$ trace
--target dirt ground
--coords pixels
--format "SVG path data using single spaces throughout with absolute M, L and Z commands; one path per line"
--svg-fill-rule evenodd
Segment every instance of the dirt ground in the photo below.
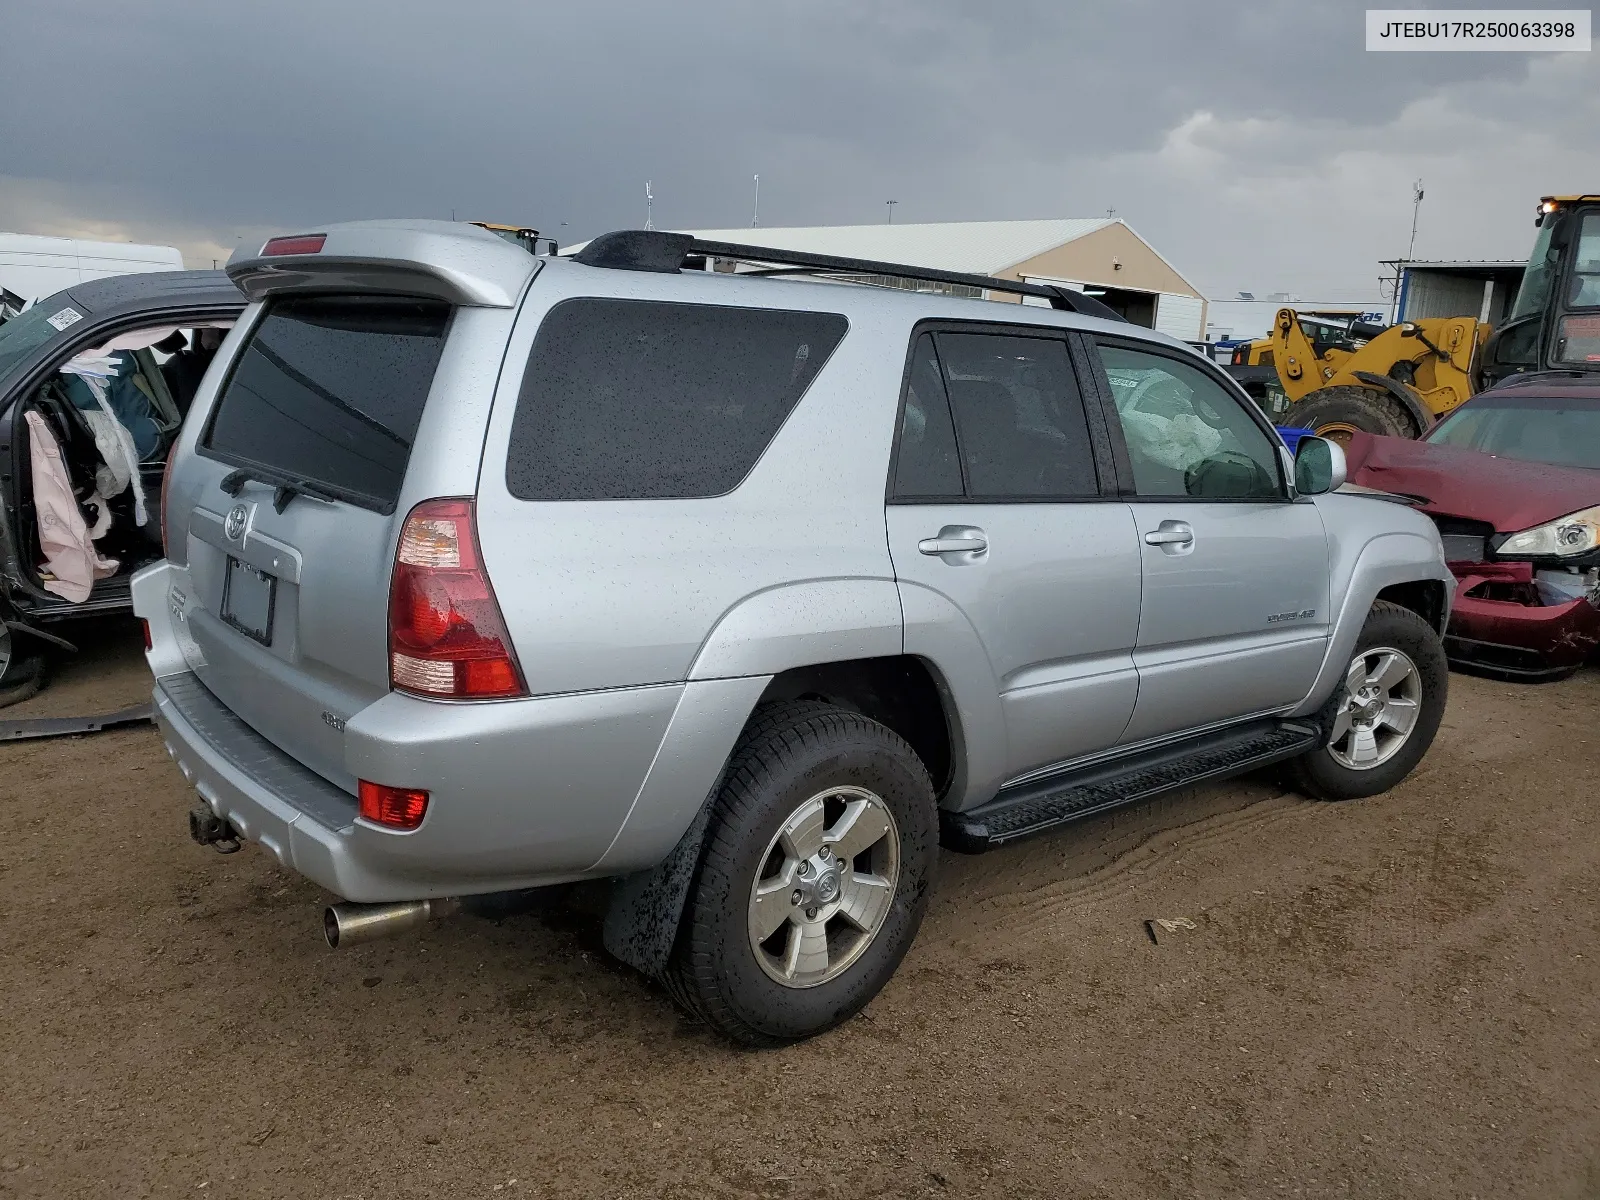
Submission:
M 929 917 L 898 977 L 859 1019 L 811 1043 L 777 1052 L 738 1052 L 679 1018 L 658 989 L 603 957 L 594 923 L 555 905 L 497 922 L 467 917 L 397 940 L 330 953 L 319 938 L 320 892 L 251 849 L 227 858 L 189 843 L 183 822 L 191 796 L 148 726 L 78 739 L 0 745 L 0 1196 L 417 1197 L 519 1196 L 1600 1197 L 1600 671 L 1561 684 L 1524 688 L 1456 675 L 1443 734 L 1419 771 L 1391 795 L 1346 805 L 1314 804 L 1261 779 L 1201 789 L 977 859 L 946 854 Z M 44 694 L 4 717 L 106 711 L 141 697 L 148 680 L 126 625 L 101 630 Z M 1151 919 L 1189 918 L 1169 934 Z

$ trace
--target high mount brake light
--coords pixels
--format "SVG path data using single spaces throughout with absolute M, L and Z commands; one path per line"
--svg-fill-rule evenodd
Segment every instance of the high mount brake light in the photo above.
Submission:
M 526 694 L 505 624 L 483 565 L 475 533 L 472 501 L 465 499 L 441 499 L 422 502 L 409 513 L 399 539 L 391 587 L 389 614 L 390 681 L 392 689 L 432 698 L 463 699 L 507 698 Z
M 314 254 L 321 252 L 327 239 L 325 234 L 274 237 L 268 240 L 260 252 L 261 257 Z

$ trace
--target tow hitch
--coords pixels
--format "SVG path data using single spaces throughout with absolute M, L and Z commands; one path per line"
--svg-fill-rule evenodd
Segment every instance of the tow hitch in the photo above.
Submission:
M 240 834 L 225 820 L 217 816 L 209 807 L 202 806 L 191 810 L 188 816 L 190 837 L 198 844 L 208 846 L 223 854 L 231 854 L 242 848 Z

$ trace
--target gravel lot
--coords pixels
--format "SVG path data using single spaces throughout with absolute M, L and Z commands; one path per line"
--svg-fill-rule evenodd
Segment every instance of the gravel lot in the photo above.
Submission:
M 429 1196 L 1219 1196 L 1592 1197 L 1600 1194 L 1600 671 L 1528 688 L 1457 676 L 1441 739 L 1413 778 L 1388 796 L 1346 805 L 1313 804 L 1262 779 L 1205 788 L 977 859 L 946 854 L 928 922 L 897 978 L 858 1020 L 809 1044 L 774 1053 L 737 1052 L 677 1017 L 660 991 L 602 956 L 595 922 L 559 902 L 496 922 L 469 917 L 393 941 L 331 953 L 319 938 L 321 893 L 251 848 L 227 858 L 189 844 L 183 823 L 191 796 L 149 727 L 0 749 L 0 1196 L 416 1197 Z M 44 694 L 6 716 L 104 712 L 140 698 L 148 685 L 135 634 L 122 624 L 100 628 Z M 1145 921 L 1184 918 L 1172 933 Z

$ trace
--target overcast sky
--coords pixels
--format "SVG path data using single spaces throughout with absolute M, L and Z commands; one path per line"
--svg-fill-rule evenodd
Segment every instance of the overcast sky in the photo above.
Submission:
M 195 267 L 247 240 L 362 216 L 450 216 L 531 224 L 569 241 L 644 222 L 644 181 L 653 180 L 657 228 L 748 225 L 753 175 L 760 172 L 762 225 L 882 222 L 894 198 L 896 222 L 1102 215 L 1112 207 L 1209 296 L 1284 290 L 1319 299 L 1373 298 L 1381 260 L 1405 253 L 1414 178 L 1425 180 L 1418 258 L 1525 258 L 1540 194 L 1600 188 L 1600 74 L 1595 54 L 1367 54 L 1361 6 L 1346 3 L 1105 0 L 720 0 L 533 2 L 523 0 L 219 3 L 207 0 L 58 0 L 12 7 L 0 49 L 8 112 L 0 120 L 0 230 L 178 243 Z

